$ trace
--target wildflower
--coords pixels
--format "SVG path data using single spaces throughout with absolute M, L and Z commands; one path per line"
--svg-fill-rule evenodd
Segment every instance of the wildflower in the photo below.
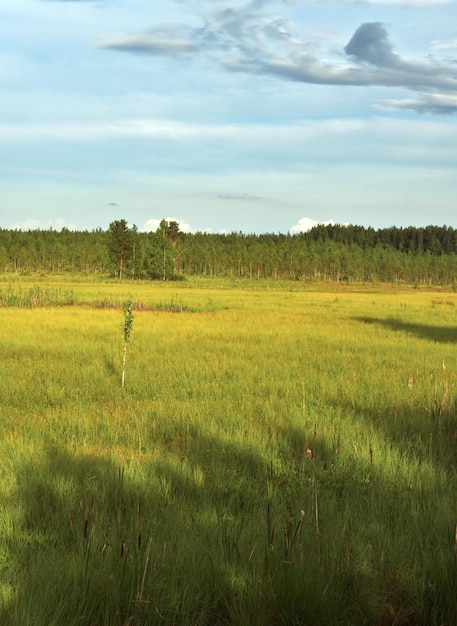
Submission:
M 307 458 L 310 460 L 312 460 L 313 456 L 312 450 L 308 447 L 306 451 Z
M 410 374 L 408 381 L 408 387 L 411 391 L 413 387 L 413 378 Z

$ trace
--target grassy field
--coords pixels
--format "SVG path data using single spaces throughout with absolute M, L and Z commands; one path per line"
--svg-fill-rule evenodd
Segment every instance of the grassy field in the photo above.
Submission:
M 0 454 L 2 458 L 0 528 L 0 623 L 15 626 L 74 626 L 193 625 L 206 626 L 347 625 L 452 625 L 457 623 L 457 475 L 456 353 L 457 333 L 457 294 L 437 291 L 337 286 L 321 290 L 294 283 L 192 283 L 166 284 L 4 279 L 0 286 L 0 373 Z M 122 354 L 122 308 L 129 299 L 136 303 L 133 330 L 127 352 L 125 387 L 121 388 Z

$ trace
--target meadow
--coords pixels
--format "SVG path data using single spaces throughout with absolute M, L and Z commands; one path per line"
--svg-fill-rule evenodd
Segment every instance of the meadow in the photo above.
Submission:
M 452 625 L 457 623 L 457 431 L 456 392 L 457 295 L 452 291 L 339 285 L 325 286 L 255 281 L 159 283 L 41 279 L 14 280 L 5 276 L 0 282 L 0 454 L 2 459 L 0 526 L 0 623 L 15 626 L 185 626 Z M 122 309 L 130 299 L 135 307 L 132 334 L 128 343 L 124 388 L 120 387 L 123 352 Z

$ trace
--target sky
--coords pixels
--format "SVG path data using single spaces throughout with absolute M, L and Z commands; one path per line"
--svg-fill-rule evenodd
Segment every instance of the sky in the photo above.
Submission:
M 151 0 L 0 0 L 0 227 L 11 229 L 107 229 L 112 221 L 123 218 L 143 231 L 155 230 L 161 219 L 176 219 L 185 232 L 298 233 L 318 223 L 353 224 L 376 228 L 436 225 L 457 226 L 457 1 L 443 0 Z

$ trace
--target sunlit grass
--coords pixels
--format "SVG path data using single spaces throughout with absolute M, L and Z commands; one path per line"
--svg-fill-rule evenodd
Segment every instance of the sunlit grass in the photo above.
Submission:
M 3 459 L 0 564 L 2 582 L 1 623 L 40 626 L 46 624 L 362 624 L 451 623 L 455 610 L 456 439 L 455 406 L 457 324 L 454 294 L 423 292 L 373 292 L 219 289 L 185 285 L 73 283 L 74 306 L 0 309 L 2 353 L 0 385 L 0 453 Z M 122 304 L 129 300 L 147 305 L 136 309 L 127 362 L 125 389 L 121 388 L 122 350 Z M 172 312 L 153 304 L 173 302 L 183 305 Z M 109 299 L 116 308 L 98 306 Z

